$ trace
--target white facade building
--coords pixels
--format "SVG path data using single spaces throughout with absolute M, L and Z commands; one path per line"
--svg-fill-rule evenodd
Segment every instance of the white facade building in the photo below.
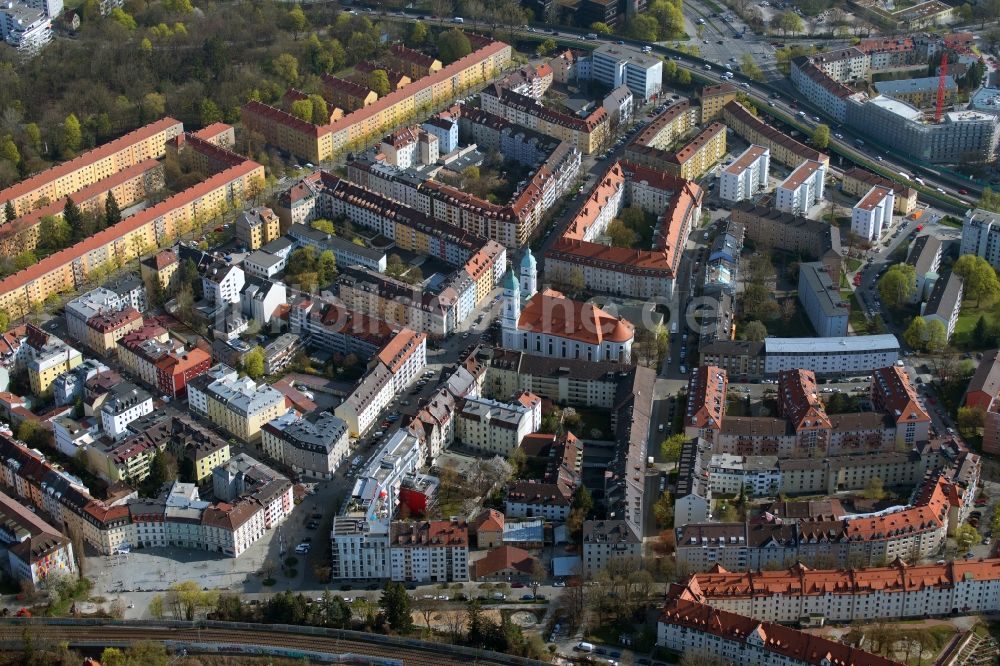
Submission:
M 630 359 L 634 333 L 633 325 L 622 318 L 616 318 L 592 304 L 575 301 L 564 297 L 561 293 L 548 289 L 534 295 L 524 303 L 523 310 L 520 288 L 512 272 L 508 272 L 503 281 L 504 294 L 501 321 L 503 347 L 547 357 L 581 359 L 591 361 L 626 361 Z
M 114 387 L 105 401 L 100 410 L 101 421 L 104 432 L 114 440 L 120 440 L 129 434 L 127 428 L 128 424 L 142 416 L 149 414 L 153 411 L 153 404 L 151 395 L 146 391 L 128 382 L 125 382 Z
M 639 50 L 628 46 L 605 44 L 594 50 L 590 69 L 592 78 L 612 89 L 625 83 L 634 95 L 645 102 L 649 100 L 662 89 L 662 77 L 663 65 L 661 59 L 650 54 L 644 54 Z
M 772 375 L 785 370 L 803 369 L 810 370 L 819 375 L 870 372 L 872 368 L 893 366 L 899 358 L 899 342 L 893 334 L 819 338 L 765 338 L 765 374 Z
M 984 258 L 995 268 L 1000 269 L 1000 214 L 979 208 L 967 211 L 964 221 L 960 251 L 960 255 L 973 254 Z
M 467 524 L 461 521 L 446 521 L 416 522 L 395 522 L 391 524 L 389 557 L 390 576 L 393 581 L 423 583 L 465 581 L 469 580 L 469 545 Z
M 725 495 L 738 495 L 742 489 L 751 497 L 773 496 L 780 487 L 781 475 L 776 456 L 760 456 L 748 457 L 723 453 L 712 455 L 709 465 L 709 474 L 710 484 L 713 492 Z
M 19 3 L 9 2 L 0 7 L 0 34 L 6 43 L 15 48 L 21 55 L 29 57 L 36 55 L 52 40 L 51 18 L 44 10 L 30 7 Z
M 486 453 L 507 457 L 518 447 L 525 436 L 538 431 L 541 424 L 541 399 L 527 392 L 520 397 L 513 403 L 505 403 L 485 398 L 470 398 L 465 400 L 458 411 L 456 424 L 455 437 L 465 446 Z
M 891 189 L 875 185 L 852 209 L 851 226 L 853 233 L 870 241 L 880 238 L 883 232 L 892 226 L 892 213 L 895 202 L 895 196 Z
M 811 160 L 807 160 L 798 167 L 775 189 L 775 207 L 782 212 L 806 216 L 811 208 L 822 201 L 824 190 L 825 167 L 822 163 Z
M 757 145 L 751 145 L 738 157 L 721 171 L 720 176 L 719 194 L 722 200 L 734 203 L 749 199 L 767 187 L 770 161 L 770 152 L 768 148 Z

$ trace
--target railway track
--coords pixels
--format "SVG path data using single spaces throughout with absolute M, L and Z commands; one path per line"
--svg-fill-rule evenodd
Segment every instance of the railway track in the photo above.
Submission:
M 512 663 L 536 664 L 541 663 L 487 653 L 481 655 L 455 654 L 456 648 L 442 644 L 407 641 L 407 645 L 386 645 L 384 636 L 361 634 L 357 632 L 332 632 L 328 635 L 297 633 L 293 629 L 276 631 L 260 625 L 244 625 L 237 628 L 200 627 L 195 623 L 183 623 L 189 626 L 110 624 L 86 625 L 55 623 L 40 619 L 23 621 L 0 622 L 0 645 L 12 649 L 21 644 L 27 629 L 35 643 L 66 641 L 72 647 L 98 647 L 126 645 L 140 641 L 171 641 L 194 644 L 260 646 L 319 653 L 340 654 L 348 653 L 371 657 L 400 660 L 406 666 L 455 666 L 472 664 L 478 666 L 506 666 Z

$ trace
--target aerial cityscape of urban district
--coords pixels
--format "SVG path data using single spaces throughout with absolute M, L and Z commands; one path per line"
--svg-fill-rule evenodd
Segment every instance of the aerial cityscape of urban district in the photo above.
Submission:
M 297 665 L 954 666 L 1000 663 L 1000 0 L 385 0 L 6 0 L 0 20 L 0 666 L 284 666 Z

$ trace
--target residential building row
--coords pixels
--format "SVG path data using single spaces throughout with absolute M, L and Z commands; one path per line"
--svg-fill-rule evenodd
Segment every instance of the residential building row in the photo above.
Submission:
M 241 377 L 237 371 L 223 364 L 219 364 L 193 379 L 187 386 L 188 407 L 192 414 L 207 419 L 233 436 L 245 442 L 259 442 L 261 438 L 261 427 L 287 412 L 288 406 L 284 394 L 265 384 L 259 384 L 247 376 Z
M 446 66 L 433 58 L 398 45 L 392 45 L 389 49 L 398 68 L 413 78 L 412 83 L 393 91 L 369 104 L 321 125 L 303 121 L 289 113 L 253 100 L 241 108 L 244 126 L 263 135 L 269 144 L 315 163 L 327 161 L 334 156 L 360 147 L 367 141 L 412 121 L 424 109 L 429 110 L 462 94 L 506 69 L 511 59 L 511 46 L 466 33 L 474 48 L 473 52 Z
M 615 162 L 595 185 L 561 236 L 546 253 L 546 273 L 549 280 L 569 284 L 581 276 L 585 287 L 592 290 L 637 298 L 670 298 L 681 257 L 691 229 L 699 224 L 704 193 L 698 185 L 692 181 L 628 162 Z M 597 242 L 607 226 L 624 208 L 631 205 L 657 217 L 652 248 L 616 248 Z
M 733 572 L 790 566 L 797 561 L 826 563 L 835 568 L 882 566 L 898 558 L 923 559 L 934 557 L 945 542 L 947 535 L 954 532 L 971 510 L 964 500 L 977 490 L 973 486 L 966 487 L 932 474 L 915 491 L 910 503 L 904 507 L 878 513 L 851 516 L 841 519 L 822 517 L 790 523 L 762 520 L 739 523 L 689 523 L 676 528 L 678 566 L 689 572 L 709 571 L 718 565 Z
M 995 160 L 997 144 L 1000 139 L 1000 119 L 992 114 L 967 109 L 944 112 L 941 122 L 930 122 L 923 112 L 908 101 L 919 101 L 918 96 L 899 94 L 899 87 L 915 85 L 909 82 L 890 82 L 891 92 L 870 97 L 845 85 L 869 80 L 880 63 L 861 50 L 852 47 L 793 59 L 790 78 L 793 84 L 808 100 L 824 109 L 838 121 L 890 148 L 916 159 L 931 163 L 980 163 Z
M 870 399 L 875 411 L 828 415 L 820 398 L 814 371 L 799 368 L 778 372 L 778 417 L 743 416 L 730 417 L 725 414 L 729 372 L 712 364 L 692 369 L 688 384 L 688 398 L 685 421 L 685 434 L 691 438 L 700 437 L 708 441 L 713 452 L 723 454 L 807 458 L 879 451 L 910 451 L 917 443 L 928 441 L 931 419 L 904 370 L 896 365 L 871 370 Z
M 365 155 L 348 165 L 348 178 L 366 188 L 407 205 L 435 219 L 484 238 L 490 238 L 511 249 L 524 246 L 537 229 L 543 215 L 576 182 L 582 153 L 569 143 L 539 130 L 486 111 L 462 106 L 454 106 L 424 123 L 420 128 L 433 133 L 450 153 L 457 149 L 460 137 L 482 149 L 499 151 L 504 156 L 532 168 L 529 177 L 515 190 L 509 203 L 492 203 L 426 176 Z
M 183 123 L 168 117 L 142 127 L 84 153 L 66 162 L 56 165 L 29 178 L 0 191 L 0 201 L 11 203 L 18 218 L 32 211 L 39 201 L 55 202 L 114 175 L 151 159 L 161 159 L 165 154 L 167 141 L 183 132 Z M 11 222 L 2 217 L 4 222 Z
M 56 580 L 61 577 L 75 575 L 77 566 L 71 541 L 54 527 L 9 495 L 0 491 L 0 570 L 13 581 L 36 587 L 43 587 L 49 579 Z
M 335 415 L 346 423 L 351 437 L 358 437 L 369 431 L 379 415 L 391 401 L 417 379 L 426 366 L 426 334 L 404 328 L 391 338 L 369 365 L 369 370 L 354 389 L 334 410 Z
M 897 363 L 900 357 L 899 340 L 892 334 L 819 338 L 768 338 L 761 342 L 718 339 L 699 349 L 700 364 L 719 366 L 742 381 L 755 378 L 772 377 L 785 370 L 806 369 L 826 377 L 852 375 L 869 372 L 873 368 L 883 368 Z
M 805 161 L 821 162 L 827 170 L 829 166 L 829 156 L 799 142 L 763 121 L 738 101 L 733 100 L 725 104 L 722 111 L 722 116 L 727 127 L 731 129 L 749 143 L 766 147 L 770 151 L 771 159 L 790 168 L 796 168 Z
M 684 587 L 683 595 L 721 610 L 752 617 L 765 622 L 798 623 L 819 619 L 824 622 L 848 622 L 995 612 L 1000 605 L 1000 559 L 958 560 L 935 564 L 911 565 L 898 558 L 887 566 L 846 570 L 812 569 L 800 563 L 786 570 L 753 572 L 730 572 L 721 567 L 709 572 L 694 574 L 678 585 Z
M 592 155 L 606 147 L 612 135 L 611 116 L 602 105 L 597 107 L 584 118 L 547 107 L 538 100 L 502 87 L 500 82 L 483 90 L 480 94 L 481 107 L 487 112 L 515 123 L 557 138 L 567 143 L 584 155 Z
M 286 519 L 292 509 L 291 482 L 272 472 L 269 481 L 263 488 L 251 483 L 246 486 L 247 493 L 226 501 L 214 503 L 201 500 L 194 484 L 173 483 L 154 500 L 137 500 L 134 492 L 107 502 L 96 500 L 79 480 L 59 470 L 43 456 L 9 436 L 1 435 L 0 442 L 3 464 L 0 470 L 0 482 L 12 496 L 46 514 L 67 534 L 77 535 L 104 556 L 136 546 L 183 547 L 219 553 L 229 557 L 238 557 L 269 529 Z
M 898 662 L 836 641 L 779 624 L 760 620 L 724 610 L 696 601 L 679 585 L 673 584 L 670 589 L 666 604 L 657 624 L 657 645 L 680 654 L 701 654 L 738 666 L 752 666 L 763 663 L 785 666 L 825 666 L 831 664 L 852 664 L 858 666 L 897 666 Z
M 33 304 L 40 303 L 51 295 L 83 286 L 89 273 L 100 267 L 124 265 L 127 261 L 148 254 L 149 249 L 166 244 L 191 228 L 199 220 L 204 220 L 224 209 L 242 205 L 246 199 L 264 180 L 263 166 L 246 159 L 241 163 L 211 176 L 207 179 L 127 218 L 74 245 L 48 256 L 37 263 L 0 281 L 0 306 L 14 317 L 28 311 Z

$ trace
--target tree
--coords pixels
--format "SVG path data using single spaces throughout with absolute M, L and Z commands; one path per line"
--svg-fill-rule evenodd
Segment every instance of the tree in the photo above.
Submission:
M 60 142 L 59 140 L 60 148 L 64 156 L 73 156 L 82 144 L 82 132 L 81 125 L 76 115 L 71 113 L 65 119 L 61 127 Z
M 743 55 L 741 63 L 741 72 L 752 80 L 759 81 L 763 80 L 764 76 L 763 71 L 756 61 L 751 53 L 748 52 Z
M 375 92 L 380 98 L 388 95 L 391 89 L 387 73 L 385 70 L 378 69 L 371 72 L 369 76 L 369 88 Z
M 50 215 L 46 215 L 41 218 L 39 222 L 39 238 L 38 242 L 39 246 L 55 251 L 67 247 L 71 242 L 73 235 L 73 230 L 63 217 L 58 217 Z
M 113 226 L 122 220 L 121 210 L 112 191 L 109 191 L 105 203 L 105 218 L 107 226 Z
M 653 506 L 654 515 L 657 525 L 661 528 L 668 528 L 673 525 L 674 511 L 673 499 L 669 492 L 663 492 L 660 497 Z
M 422 47 L 426 42 L 428 37 L 428 30 L 425 24 L 419 20 L 411 24 L 407 44 L 412 48 Z
M 83 217 L 82 213 L 71 197 L 67 196 L 63 211 L 63 218 L 68 226 L 79 236 L 83 228 Z
M 634 247 L 638 239 L 638 235 L 631 229 L 625 225 L 621 219 L 616 219 L 611 222 L 606 229 L 606 233 L 609 238 L 610 244 L 615 247 L 629 248 Z
M 15 168 L 21 161 L 21 156 L 19 151 L 11 136 L 8 134 L 0 144 L 0 159 L 4 159 L 10 162 Z
M 538 589 L 544 582 L 546 578 L 546 571 L 539 559 L 535 558 L 532 562 L 530 575 L 532 584 L 532 591 L 533 595 L 537 595 Z
M 308 97 L 312 104 L 312 116 L 310 120 L 313 124 L 320 125 L 324 125 L 330 122 L 330 114 L 328 106 L 325 99 L 321 95 L 313 94 Z
M 295 5 L 287 12 L 287 26 L 293 33 L 293 38 L 297 41 L 301 32 L 307 27 L 307 19 L 300 5 Z
M 331 221 L 323 219 L 317 219 L 309 224 L 312 228 L 332 236 L 335 235 L 335 229 L 333 224 Z
M 801 32 L 803 29 L 803 20 L 793 11 L 789 10 L 782 13 L 779 19 L 778 25 L 784 34 Z
M 119 648 L 109 647 L 103 650 L 100 657 L 100 663 L 104 666 L 127 666 L 126 656 Z
M 984 427 L 985 423 L 985 411 L 980 407 L 974 406 L 959 408 L 956 421 L 959 432 L 964 438 L 970 438 L 979 434 L 980 429 Z
M 768 332 L 766 327 L 760 320 L 752 320 L 744 324 L 742 334 L 746 340 L 759 342 L 766 339 Z
M 933 318 L 927 325 L 927 337 L 926 348 L 928 352 L 935 353 L 939 353 L 945 350 L 948 345 L 948 335 L 947 330 L 943 322 L 937 318 Z
M 914 266 L 907 264 L 895 264 L 880 278 L 877 284 L 877 288 L 883 302 L 890 308 L 898 308 L 905 304 L 916 292 L 916 275 Z
M 962 278 L 965 297 L 977 299 L 977 306 L 983 299 L 992 300 L 1000 295 L 1000 281 L 997 277 L 997 273 L 984 258 L 974 255 L 963 255 L 954 264 L 953 271 Z
M 276 75 L 283 79 L 289 85 L 295 84 L 299 77 L 299 65 L 298 61 L 293 55 L 286 53 L 282 53 L 273 60 L 272 67 Z
M 589 28 L 591 31 L 600 35 L 609 35 L 613 33 L 612 28 L 607 24 L 603 22 L 595 22 L 590 24 Z
M 690 71 L 684 68 L 679 68 L 677 72 L 676 82 L 679 87 L 686 88 L 692 84 L 692 77 Z
M 815 128 L 812 135 L 812 140 L 814 147 L 820 150 L 824 150 L 829 146 L 830 136 L 830 129 L 828 125 L 824 124 L 818 124 Z
M 960 551 L 966 551 L 972 546 L 981 543 L 981 536 L 976 528 L 968 524 L 963 524 L 957 528 L 955 536 L 956 543 Z
M 224 117 L 223 113 L 216 102 L 206 97 L 201 103 L 200 108 L 200 121 L 202 125 L 206 126 L 223 121 Z
M 456 29 L 451 29 L 441 34 L 438 39 L 438 48 L 439 58 L 444 65 L 447 65 L 458 60 L 472 52 L 472 47 L 468 38 L 463 31 Z
M 262 378 L 265 372 L 265 356 L 264 349 L 258 345 L 244 357 L 243 364 L 243 370 L 248 376 L 256 381 Z
M 337 269 L 335 256 L 331 250 L 324 250 L 320 255 L 317 264 L 316 271 L 320 286 L 326 286 L 333 282 L 337 274 Z
M 109 16 L 112 20 L 125 28 L 126 30 L 133 31 L 137 29 L 137 23 L 133 16 L 124 11 L 121 7 L 114 7 L 109 14 Z
M 920 350 L 924 350 L 928 339 L 927 322 L 923 317 L 918 316 L 913 319 L 903 335 L 904 340 L 911 349 Z
M 149 92 L 144 95 L 140 104 L 142 115 L 144 122 L 149 122 L 165 116 L 166 100 L 164 95 L 156 92 Z
M 11 221 L 17 217 L 15 208 L 12 202 L 9 199 L 5 204 L 4 210 L 5 212 L 4 221 Z
M 306 122 L 312 122 L 313 114 L 313 105 L 311 99 L 299 99 L 292 102 L 290 109 L 292 115 Z
M 536 49 L 536 53 L 540 56 L 545 56 L 553 52 L 558 46 L 557 42 L 552 38 L 548 38 L 539 44 L 539 45 Z
M 684 445 L 688 440 L 684 434 L 679 433 L 669 437 L 662 442 L 660 448 L 660 455 L 670 463 L 677 463 Z
M 0 310 L 0 333 L 8 330 L 10 326 L 11 319 L 9 314 L 4 310 Z
M 412 620 L 410 608 L 410 599 L 403 584 L 396 582 L 388 582 L 383 590 L 379 604 L 390 628 L 398 633 L 408 633 L 412 628 Z
M 654 17 L 647 14 L 638 14 L 631 19 L 626 23 L 625 30 L 626 35 L 633 39 L 648 42 L 656 42 L 659 26 L 658 22 Z
M 972 339 L 973 345 L 977 348 L 982 348 L 987 346 L 990 339 L 990 333 L 989 333 L 984 315 L 980 315 L 976 323 L 972 333 Z
M 884 488 L 883 480 L 878 476 L 870 478 L 862 492 L 862 496 L 873 501 L 879 501 L 885 498 L 886 494 Z
M 178 473 L 176 461 L 170 453 L 163 451 L 157 451 L 150 462 L 149 474 L 142 482 L 140 490 L 140 494 L 146 497 L 152 497 L 156 495 L 162 487 L 165 484 L 176 479 Z

